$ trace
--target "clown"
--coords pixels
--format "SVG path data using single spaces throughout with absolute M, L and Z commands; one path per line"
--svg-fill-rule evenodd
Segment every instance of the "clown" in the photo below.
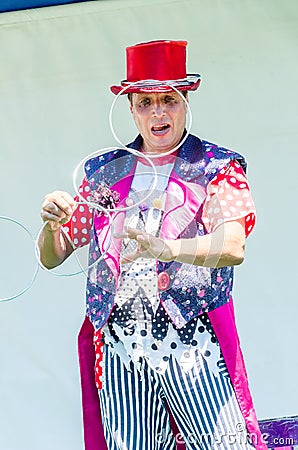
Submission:
M 176 448 L 197 449 L 267 449 L 260 433 L 250 394 L 234 318 L 232 294 L 234 266 L 242 264 L 246 238 L 254 227 L 255 211 L 245 173 L 246 163 L 240 154 L 185 133 L 188 93 L 200 86 L 200 75 L 186 73 L 186 41 L 154 41 L 127 47 L 127 79 L 110 88 L 114 94 L 128 94 L 130 112 L 140 134 L 128 147 L 142 153 L 144 158 L 125 150 L 117 150 L 89 160 L 85 166 L 85 177 L 79 190 L 86 199 L 112 208 L 111 218 L 99 211 L 91 213 L 88 206 L 77 208 L 75 200 L 67 192 L 55 191 L 45 197 L 41 214 L 43 220 L 47 221 L 39 240 L 42 263 L 50 269 L 62 263 L 74 250 L 64 236 L 62 228 L 68 232 L 77 247 L 89 244 L 90 266 L 86 289 L 86 317 L 79 337 L 86 450 L 172 450 Z M 148 159 L 153 160 L 157 175 L 156 187 L 150 191 L 153 176 Z M 184 443 L 179 443 L 177 430 Z

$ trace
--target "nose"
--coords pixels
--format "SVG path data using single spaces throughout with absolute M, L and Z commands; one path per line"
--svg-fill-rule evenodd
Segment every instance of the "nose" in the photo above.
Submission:
M 165 109 L 163 104 L 158 99 L 153 105 L 153 107 L 152 112 L 154 116 L 161 116 L 165 114 Z

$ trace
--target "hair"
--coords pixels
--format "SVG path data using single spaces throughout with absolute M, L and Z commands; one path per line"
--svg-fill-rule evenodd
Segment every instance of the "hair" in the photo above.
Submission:
M 132 105 L 133 92 L 128 92 L 127 96 L 130 103 Z M 186 98 L 186 97 L 188 93 L 188 91 L 187 90 L 184 90 L 180 91 L 185 98 Z

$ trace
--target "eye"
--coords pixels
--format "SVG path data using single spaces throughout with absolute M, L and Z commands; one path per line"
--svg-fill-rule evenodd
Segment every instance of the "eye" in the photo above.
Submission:
M 172 104 L 177 102 L 177 100 L 174 96 L 169 95 L 165 96 L 164 101 L 164 102 L 168 104 Z
M 150 103 L 151 103 L 149 98 L 143 97 L 145 98 L 143 98 L 138 102 L 138 106 L 141 107 L 145 107 L 150 105 Z

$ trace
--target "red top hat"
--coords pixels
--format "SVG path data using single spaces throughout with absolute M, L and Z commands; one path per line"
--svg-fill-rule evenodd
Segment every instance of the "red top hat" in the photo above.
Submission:
M 122 81 L 120 85 L 110 87 L 111 91 L 116 95 L 126 87 L 123 94 L 131 92 L 165 92 L 173 90 L 171 86 L 179 90 L 195 90 L 199 87 L 200 81 L 200 75 L 196 74 L 186 74 L 186 51 L 187 41 L 156 40 L 135 45 L 126 48 L 127 72 L 127 79 Z M 132 83 L 144 81 L 144 83 L 139 83 L 135 85 L 129 86 Z

